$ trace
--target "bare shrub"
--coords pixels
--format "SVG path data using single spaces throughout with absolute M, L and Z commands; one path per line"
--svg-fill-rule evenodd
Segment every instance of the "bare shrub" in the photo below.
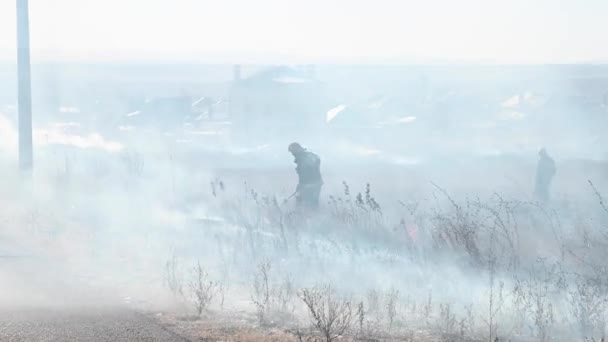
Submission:
M 484 220 L 484 225 L 486 226 L 486 230 L 490 231 L 490 247 L 494 255 L 500 254 L 506 260 L 505 265 L 507 269 L 512 270 L 519 268 L 520 262 L 520 244 L 519 223 L 517 219 L 516 212 L 523 204 L 517 201 L 508 201 L 498 194 L 494 194 L 492 201 L 486 204 L 478 201 L 474 204 L 490 216 Z
M 576 245 L 571 242 L 567 247 L 567 254 L 572 257 L 579 269 L 573 273 L 567 298 L 571 313 L 580 329 L 581 336 L 590 341 L 594 338 L 590 336 L 598 334 L 604 339 L 606 334 L 608 302 L 608 283 L 606 262 L 608 242 L 608 233 L 605 227 L 605 215 L 608 211 L 604 197 L 592 182 L 588 181 L 594 195 L 599 203 L 603 215 L 598 220 L 594 220 L 589 224 L 583 224 L 577 227 Z
M 479 266 L 485 264 L 484 249 L 491 248 L 493 253 L 501 260 L 500 266 L 508 270 L 517 270 L 520 266 L 521 260 L 520 214 L 530 209 L 524 202 L 513 200 L 508 200 L 496 193 L 487 201 L 483 201 L 478 198 L 468 199 L 458 202 L 444 189 L 433 183 L 434 187 L 447 199 L 448 209 L 442 210 L 439 206 L 434 209 L 434 214 L 431 221 L 434 226 L 432 237 L 437 248 L 443 248 L 448 247 L 457 252 L 461 252 L 467 255 L 474 265 Z
M 294 301 L 296 294 L 295 288 L 292 280 L 290 275 L 286 275 L 282 281 L 272 287 L 271 296 L 272 309 L 277 311 L 282 314 L 291 313 L 295 312 L 295 305 Z
M 264 233 L 273 229 L 273 223 L 276 219 L 270 215 L 272 211 L 268 210 L 266 197 L 259 194 L 256 190 L 248 188 L 246 183 L 245 197 L 223 203 L 222 208 L 229 220 L 240 227 L 244 228 L 245 234 L 242 241 L 243 245 L 240 251 L 242 255 L 246 255 L 247 260 L 258 260 L 264 247 L 262 237 Z M 212 194 L 218 195 L 219 183 L 213 183 Z
M 481 222 L 480 214 L 481 209 L 468 200 L 464 205 L 458 204 L 448 193 L 447 191 L 433 183 L 433 184 L 448 200 L 451 206 L 452 210 L 448 212 L 436 212 L 433 220 L 435 225 L 435 229 L 433 239 L 438 248 L 449 247 L 456 249 L 460 249 L 467 253 L 473 262 L 480 265 L 482 261 L 478 238 L 480 231 L 482 227 Z
M 575 277 L 574 288 L 569 291 L 568 300 L 571 307 L 571 311 L 580 328 L 582 337 L 588 337 L 593 335 L 597 331 L 604 339 L 606 330 L 606 312 L 608 308 L 608 287 L 603 276 L 599 274 L 585 275 L 577 274 Z
M 201 266 L 199 261 L 192 271 L 192 278 L 189 283 L 189 285 L 191 292 L 191 299 L 195 307 L 197 315 L 201 316 L 204 311 L 207 310 L 209 305 L 217 292 L 218 285 L 210 279 L 208 274 Z
M 315 336 L 311 336 L 308 334 L 303 333 L 300 329 L 296 330 L 295 335 L 297 339 L 298 342 L 317 342 L 317 338 Z
M 555 322 L 554 312 L 552 300 L 552 296 L 556 286 L 562 287 L 560 276 L 555 267 L 548 267 L 543 259 L 539 259 L 534 267 L 529 273 L 528 277 L 524 280 L 516 279 L 516 286 L 514 290 L 514 296 L 515 306 L 524 312 L 531 320 L 533 330 L 541 342 L 550 341 L 551 329 Z
M 270 291 L 271 291 L 269 282 L 270 262 L 264 262 L 258 265 L 257 270 L 254 276 L 253 291 L 251 295 L 251 299 L 256 308 L 256 315 L 260 324 L 264 324 L 270 309 Z
M 359 332 L 359 334 L 362 334 L 364 327 L 366 319 L 366 312 L 365 307 L 363 302 L 360 302 L 357 306 L 357 311 L 356 315 L 358 324 Z
M 309 312 L 313 326 L 326 342 L 331 342 L 342 336 L 350 329 L 353 318 L 353 308 L 350 300 L 343 299 L 339 298 L 331 286 L 324 286 L 306 289 L 303 289 L 299 295 L 301 299 L 305 304 Z
M 422 317 L 427 327 L 430 326 L 430 319 L 433 313 L 433 300 L 432 293 L 430 290 L 427 299 L 422 308 L 422 313 L 423 317 Z
M 368 312 L 363 301 L 362 301 L 357 304 L 355 315 L 357 326 L 357 331 L 355 335 L 355 341 L 378 341 L 378 337 L 381 333 L 381 326 L 380 321 L 376 318 L 371 318 L 368 316 Z
M 398 310 L 397 306 L 399 301 L 399 292 L 396 288 L 391 288 L 386 292 L 385 297 L 385 305 L 388 323 L 389 325 L 389 329 L 392 329 L 394 323 L 396 319 L 398 314 Z
M 225 297 L 227 289 L 227 287 L 225 283 L 220 283 L 217 288 L 217 292 L 219 296 L 219 302 L 221 311 L 222 310 L 224 310 L 225 301 Z
M 367 316 L 365 306 L 363 302 L 358 302 L 355 316 L 357 324 L 357 332 L 354 340 L 361 341 L 369 341 L 374 334 L 374 326 L 371 321 L 367 319 Z
M 365 233 L 373 232 L 375 233 L 380 230 L 384 230 L 385 234 L 390 231 L 385 228 L 387 227 L 380 204 L 376 200 L 372 194 L 371 185 L 367 182 L 364 193 L 359 192 L 353 199 L 350 187 L 344 180 L 343 185 L 343 196 L 329 196 L 329 218 L 334 221 L 334 225 L 339 226 L 343 226 L 344 228 L 355 229 Z
M 164 282 L 175 298 L 182 297 L 184 296 L 184 282 L 183 275 L 180 268 L 177 257 L 176 257 L 175 253 L 172 253 L 170 258 L 165 265 L 165 269 Z
M 448 337 L 456 333 L 457 319 L 453 311 L 453 307 L 451 303 L 446 303 L 444 304 L 440 304 L 439 311 L 439 315 L 437 320 L 437 324 L 438 330 L 444 337 Z
M 263 325 L 268 323 L 268 317 L 272 315 L 276 318 L 282 318 L 292 314 L 295 310 L 295 303 L 296 291 L 291 278 L 288 274 L 281 281 L 275 282 L 271 277 L 271 263 L 267 261 L 258 265 L 254 277 L 251 299 L 256 308 L 256 313 L 259 323 Z
M 488 327 L 489 342 L 495 339 L 498 339 L 498 328 L 497 317 L 501 310 L 505 302 L 504 283 L 503 281 L 496 281 L 497 267 L 497 260 L 493 246 L 495 239 L 493 234 L 496 231 L 492 230 L 491 244 L 489 250 L 489 255 L 487 263 L 488 267 L 489 281 L 488 308 L 488 315 L 485 322 Z
M 459 321 L 460 335 L 463 338 L 467 336 L 473 336 L 475 333 L 475 317 L 473 311 L 473 305 L 466 305 L 464 308 L 464 317 Z
M 381 305 L 381 296 L 379 292 L 375 289 L 372 289 L 368 290 L 366 295 L 367 303 L 366 308 L 367 306 L 366 314 L 374 316 L 375 318 L 379 318 Z

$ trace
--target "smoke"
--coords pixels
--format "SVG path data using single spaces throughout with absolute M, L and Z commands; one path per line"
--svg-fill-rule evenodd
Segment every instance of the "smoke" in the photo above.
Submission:
M 6 114 L 0 113 L 0 150 L 4 158 L 13 158 L 16 156 L 17 146 L 18 137 L 16 129 L 13 123 Z
M 191 268 L 199 261 L 213 280 L 227 287 L 226 307 L 254 311 L 250 293 L 257 266 L 269 261 L 272 282 L 290 278 L 297 289 L 326 283 L 355 298 L 365 298 L 370 291 L 400 290 L 403 320 L 425 322 L 431 330 L 442 317 L 438 310 L 449 303 L 462 318 L 468 305 L 473 305 L 478 322 L 483 321 L 491 292 L 495 297 L 501 282 L 510 292 L 539 259 L 564 268 L 570 280 L 579 269 L 573 256 L 601 254 L 601 247 L 581 247 L 581 242 L 600 238 L 606 218 L 588 179 L 603 193 L 607 185 L 603 164 L 590 159 L 605 152 L 605 147 L 587 142 L 602 138 L 592 135 L 579 141 L 585 123 L 562 113 L 549 125 L 543 120 L 554 112 L 544 107 L 555 94 L 529 95 L 519 81 L 497 76 L 471 85 L 474 74 L 457 68 L 426 71 L 419 68 L 351 68 L 333 66 L 315 70 L 321 85 L 291 67 L 272 71 L 299 77 L 299 82 L 276 85 L 274 74 L 252 72 L 251 83 L 235 90 L 230 82 L 208 81 L 195 86 L 183 81 L 152 87 L 145 81 L 124 84 L 127 73 L 137 79 L 138 68 L 123 67 L 120 82 L 109 75 L 83 75 L 79 83 L 97 84 L 88 92 L 60 80 L 56 100 L 34 100 L 40 113 L 34 129 L 35 169 L 30 181 L 16 173 L 17 134 L 14 111 L 0 115 L 0 143 L 3 191 L 0 216 L 3 220 L 1 253 L 15 258 L 0 259 L 2 303 L 30 305 L 88 302 L 138 305 L 157 309 L 185 302 L 174 297 L 167 285 L 169 265 L 178 278 L 189 279 Z M 295 140 L 321 156 L 324 182 L 320 213 L 300 214 L 290 197 L 297 182 L 287 145 Z M 545 145 L 558 162 L 558 172 L 553 184 L 551 205 L 539 205 L 533 195 L 537 147 Z M 516 326 L 518 310 L 511 300 L 500 313 L 500 327 Z M 555 299 L 554 308 L 561 319 L 573 321 L 566 302 Z M 559 140 L 552 136 L 568 125 L 575 132 Z M 206 102 L 197 99 L 211 89 L 217 94 Z M 192 103 L 212 104 L 193 114 Z M 174 95 L 179 84 L 192 96 Z M 599 125 L 606 119 L 587 119 Z M 325 115 L 334 108 L 329 124 Z M 550 83 L 542 78 L 536 87 Z M 484 323 L 475 328 L 485 332 Z
M 56 125 L 47 129 L 39 129 L 34 131 L 34 145 L 40 147 L 47 145 L 55 145 L 70 146 L 82 149 L 100 149 L 109 152 L 120 152 L 123 148 L 122 144 L 117 142 L 107 141 L 104 137 L 97 133 L 91 133 L 85 136 L 66 134 L 63 129 L 64 125 Z

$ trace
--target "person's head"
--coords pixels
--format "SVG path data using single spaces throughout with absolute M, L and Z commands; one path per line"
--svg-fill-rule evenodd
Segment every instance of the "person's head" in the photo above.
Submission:
M 541 148 L 539 152 L 539 156 L 542 158 L 547 157 L 548 155 L 546 148 Z
M 294 156 L 305 151 L 305 150 L 299 143 L 295 142 L 289 145 L 288 150 Z

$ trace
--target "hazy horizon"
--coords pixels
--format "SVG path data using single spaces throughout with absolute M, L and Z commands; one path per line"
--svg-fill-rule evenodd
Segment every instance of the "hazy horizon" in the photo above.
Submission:
M 0 1 L 0 183 L 4 196 L 0 196 L 0 341 L 273 341 L 277 342 L 442 341 L 506 341 L 573 342 L 605 341 L 608 334 L 608 204 L 608 84 L 608 1 L 538 0 L 485 1 L 481 0 L 311 0 L 304 2 L 273 0 L 29 0 L 31 19 L 31 78 L 16 63 L 15 0 Z
M 192 0 L 129 1 L 57 0 L 51 3 L 39 0 L 30 0 L 32 62 L 59 61 L 127 62 L 131 61 L 221 63 L 455 63 L 538 64 L 608 63 L 608 47 L 603 36 L 607 25 L 603 19 L 608 13 L 608 3 L 596 0 L 583 2 L 567 0 L 557 2 L 544 0 L 531 3 L 521 0 L 502 3 L 473 0 L 450 2 L 437 0 L 424 2 L 383 0 L 374 2 L 337 0 L 327 3 L 315 0 L 302 4 L 269 0 L 253 3 L 237 0 L 222 1 L 211 6 Z M 0 4 L 0 60 L 15 60 L 15 2 L 8 1 Z

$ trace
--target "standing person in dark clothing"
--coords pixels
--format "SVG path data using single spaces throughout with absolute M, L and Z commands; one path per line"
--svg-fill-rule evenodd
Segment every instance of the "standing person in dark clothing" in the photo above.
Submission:
M 556 168 L 554 160 L 549 156 L 545 148 L 542 148 L 539 153 L 539 159 L 537 168 L 536 179 L 535 193 L 536 197 L 540 202 L 545 203 L 549 202 L 550 196 L 550 188 L 552 180 L 556 173 Z
M 320 194 L 323 183 L 322 177 L 320 171 L 320 158 L 315 154 L 308 151 L 296 142 L 289 145 L 288 150 L 294 157 L 294 161 L 296 165 L 296 170 L 299 180 L 295 194 L 298 207 L 305 208 L 314 209 L 318 208 Z

